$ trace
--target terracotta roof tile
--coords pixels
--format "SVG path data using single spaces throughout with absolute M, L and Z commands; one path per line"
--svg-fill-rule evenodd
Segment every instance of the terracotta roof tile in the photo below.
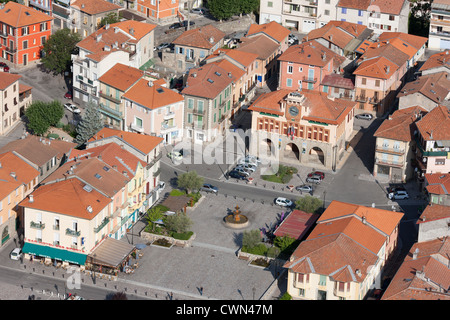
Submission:
M 41 166 L 45 164 L 54 157 L 61 159 L 64 154 L 69 152 L 69 151 L 78 145 L 75 143 L 47 139 L 31 135 L 29 135 L 24 139 L 19 139 L 9 143 L 0 149 L 0 153 L 11 151 L 15 151 L 23 157 L 36 165 Z
M 141 79 L 128 90 L 122 97 L 123 99 L 127 99 L 139 104 L 151 110 L 166 106 L 182 101 L 184 101 L 184 97 L 179 93 L 174 90 L 168 88 L 154 83 L 152 80 Z
M 377 130 L 374 134 L 375 137 L 379 137 L 401 141 L 412 141 L 414 138 L 414 132 L 416 129 L 415 122 L 419 120 L 427 111 L 419 106 L 407 108 L 406 109 L 396 110 L 388 119 L 384 120 Z
M 171 43 L 178 45 L 193 47 L 209 49 L 213 48 L 220 40 L 224 38 L 226 34 L 212 25 L 208 25 L 185 31 Z
M 448 262 L 450 251 L 450 242 L 448 236 L 446 238 L 417 243 L 414 244 L 383 295 L 382 300 L 450 300 L 450 296 L 446 292 L 450 286 L 450 270 L 448 267 Z M 418 257 L 413 257 L 416 251 Z
M 13 74 L 6 72 L 1 72 L 0 75 L 0 90 L 4 90 L 13 84 L 21 78 L 22 76 L 18 74 Z
M 136 133 L 118 130 L 105 127 L 95 134 L 89 141 L 90 142 L 97 140 L 105 139 L 109 137 L 116 137 L 134 148 L 144 154 L 148 154 L 160 144 L 164 139 L 160 137 L 158 137 Z
M 434 173 L 432 174 L 425 174 L 425 179 L 428 184 L 426 187 L 428 193 L 432 194 L 449 195 L 450 193 L 450 174 L 448 173 Z
M 233 74 L 229 75 L 227 71 L 215 64 L 210 63 L 197 68 L 193 68 L 189 70 L 189 72 L 186 83 L 186 87 L 182 90 L 182 94 L 208 98 L 209 99 L 213 99 L 229 85 L 237 79 Z
M 241 42 L 236 50 L 244 52 L 248 52 L 258 54 L 259 59 L 264 60 L 270 57 L 279 50 L 280 46 L 277 42 L 263 35 L 255 36 L 250 38 L 244 37 L 241 38 Z
M 217 50 L 212 54 L 207 57 L 206 60 L 216 59 L 221 57 L 225 59 L 225 55 L 226 56 L 233 61 L 238 63 L 242 65 L 243 68 L 249 67 L 258 57 L 258 54 L 254 53 L 251 53 L 234 49 L 224 49 L 222 48 Z
M 259 25 L 257 24 L 251 24 L 248 31 L 246 36 L 249 37 L 262 33 L 274 39 L 280 43 L 284 41 L 288 36 L 290 34 L 290 30 L 284 27 L 280 24 L 274 21 L 264 24 Z
M 2 9 L 0 9 L 0 22 L 16 28 L 22 27 L 47 21 L 53 20 L 53 17 L 29 7 L 12 1 L 6 3 Z
M 425 209 L 422 213 L 417 221 L 417 224 L 428 223 L 426 222 L 433 221 L 442 219 L 446 219 L 450 218 L 450 206 L 441 205 L 430 203 Z
M 34 179 L 39 176 L 40 172 L 12 152 L 7 152 L 0 154 L 0 202 L 9 194 L 18 188 L 22 184 L 26 185 Z
M 113 200 L 94 189 L 87 191 L 84 188 L 86 184 L 77 178 L 73 178 L 46 185 L 42 185 L 33 192 L 33 203 L 28 197 L 18 204 L 23 207 L 37 209 L 37 210 L 53 212 L 84 219 L 91 220 Z M 88 211 L 88 207 L 92 208 L 92 212 Z
M 307 40 L 312 40 L 322 38 L 334 44 L 342 49 L 349 44 L 350 41 L 358 37 L 367 27 L 365 26 L 353 23 L 341 21 L 336 21 L 334 20 L 329 22 L 321 28 L 315 29 L 309 32 L 306 37 Z
M 105 12 L 112 11 L 117 11 L 123 7 L 121 7 L 112 3 L 108 1 L 102 0 L 76 0 L 70 5 L 72 6 L 79 9 L 80 11 L 93 15 Z
M 321 44 L 315 40 L 311 40 L 297 45 L 290 46 L 278 59 L 280 61 L 285 61 L 302 64 L 312 65 L 322 67 L 328 64 L 330 60 L 334 60 L 333 63 L 334 66 L 339 66 L 345 59 L 345 58 L 335 53 Z
M 432 141 L 437 140 L 450 140 L 450 112 L 448 107 L 442 106 L 438 106 L 434 108 L 419 121 L 415 123 L 423 139 Z
M 362 62 L 353 73 L 355 75 L 363 76 L 367 77 L 384 79 L 388 79 L 393 76 L 399 67 L 394 63 L 390 61 L 384 57 L 380 57 L 368 60 Z
M 349 78 L 345 78 L 344 75 L 333 73 L 332 74 L 326 75 L 323 79 L 321 83 L 321 85 L 325 85 L 333 87 L 343 88 L 345 89 L 354 90 L 355 86 L 354 87 L 354 82 L 353 80 Z
M 110 69 L 99 78 L 98 81 L 120 90 L 120 91 L 124 92 L 137 82 L 144 74 L 142 70 L 129 66 L 119 63 L 117 63 Z
M 445 51 L 434 54 L 428 58 L 418 71 L 424 71 L 429 70 L 434 68 L 438 68 L 442 66 L 448 69 L 450 69 L 450 50 L 445 50 Z
M 450 84 L 449 73 L 445 72 L 440 72 L 438 73 L 428 74 L 420 77 L 416 80 L 411 82 L 406 83 L 397 96 L 400 97 L 407 96 L 411 94 L 419 93 L 423 95 L 438 104 L 443 104 L 447 96 L 450 92 Z

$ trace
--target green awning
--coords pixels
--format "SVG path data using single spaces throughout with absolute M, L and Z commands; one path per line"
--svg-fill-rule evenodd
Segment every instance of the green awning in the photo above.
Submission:
M 63 261 L 80 265 L 84 265 L 86 260 L 87 254 L 83 254 L 61 249 L 40 245 L 26 242 L 21 250 L 25 253 L 47 258 L 55 259 Z

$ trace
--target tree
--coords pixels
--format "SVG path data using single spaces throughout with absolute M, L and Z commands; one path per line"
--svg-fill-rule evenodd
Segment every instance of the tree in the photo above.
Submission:
M 221 20 L 227 19 L 231 18 L 234 14 L 238 14 L 240 10 L 240 0 L 209 0 L 208 3 L 208 7 L 210 11 L 210 12 L 216 19 Z
M 178 176 L 177 183 L 178 187 L 182 189 L 185 189 L 188 195 L 192 190 L 199 190 L 203 185 L 204 181 L 203 177 L 198 176 L 196 172 L 197 171 L 189 171 Z
M 76 129 L 77 135 L 74 141 L 80 145 L 83 144 L 102 128 L 103 126 L 100 113 L 99 108 L 93 101 L 89 101 L 86 107 L 86 111 Z
M 43 46 L 42 53 L 41 62 L 43 63 L 44 67 L 56 74 L 60 74 L 65 71 L 70 70 L 71 62 L 71 54 L 75 51 L 77 43 L 81 41 L 81 36 L 77 33 L 71 32 L 70 29 L 65 28 L 57 31 L 50 36 Z
M 239 0 L 240 4 L 240 12 L 243 13 L 247 14 L 255 12 L 259 12 L 259 4 L 260 4 L 259 0 Z
M 242 242 L 242 246 L 248 249 L 250 249 L 261 243 L 261 234 L 260 230 L 255 229 L 255 230 L 244 231 L 243 233 Z
M 161 220 L 164 215 L 162 208 L 159 206 L 154 206 L 148 210 L 147 217 L 147 219 L 148 223 L 152 225 L 152 230 L 155 231 L 155 221 Z
M 106 16 L 102 18 L 98 26 L 98 28 L 100 28 L 108 24 L 112 24 L 115 23 L 120 22 L 120 18 L 118 13 L 116 12 L 111 12 L 106 15 Z
M 169 230 L 176 233 L 184 233 L 188 231 L 192 224 L 191 220 L 186 214 L 182 213 L 178 213 L 174 215 L 167 216 L 164 223 L 168 230 Z
M 25 115 L 28 121 L 27 126 L 34 134 L 42 136 L 46 133 L 50 126 L 56 125 L 64 115 L 64 110 L 62 104 L 58 101 L 55 100 L 49 103 L 41 101 L 37 101 L 33 102 L 31 106 L 25 111 Z
M 301 210 L 308 213 L 320 213 L 320 211 L 323 205 L 323 201 L 318 198 L 308 195 L 304 196 L 306 197 L 301 198 L 295 202 L 296 207 L 295 208 L 299 210 Z

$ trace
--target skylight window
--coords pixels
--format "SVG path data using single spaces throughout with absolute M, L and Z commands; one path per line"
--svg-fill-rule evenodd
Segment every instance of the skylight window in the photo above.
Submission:
M 100 174 L 96 173 L 95 176 L 97 179 L 101 179 L 102 177 Z
M 87 192 L 91 192 L 93 190 L 91 186 L 86 184 L 83 188 L 83 190 L 85 190 Z
M 207 81 L 211 83 L 215 83 L 214 82 L 212 79 L 208 78 Z
M 221 76 L 221 73 L 220 73 L 216 71 L 215 73 L 217 76 Z

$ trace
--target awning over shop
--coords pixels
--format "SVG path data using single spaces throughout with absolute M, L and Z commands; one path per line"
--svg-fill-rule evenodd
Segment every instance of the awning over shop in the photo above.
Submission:
M 113 238 L 108 237 L 90 253 L 87 257 L 87 263 L 106 266 L 113 268 L 118 268 L 128 257 L 135 249 L 135 246 L 129 244 L 123 241 L 117 240 Z
M 26 253 L 37 256 L 59 260 L 80 265 L 85 265 L 87 255 L 66 250 L 35 244 L 26 242 L 21 250 Z

